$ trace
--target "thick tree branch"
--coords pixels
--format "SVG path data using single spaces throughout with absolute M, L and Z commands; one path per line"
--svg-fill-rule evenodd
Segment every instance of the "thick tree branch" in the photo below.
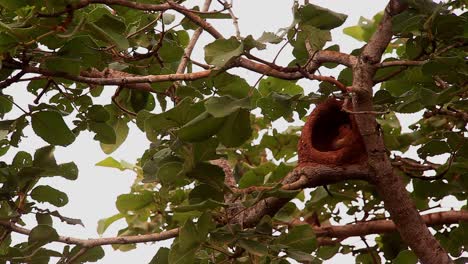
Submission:
M 344 167 L 328 167 L 328 166 L 313 164 L 315 165 L 299 167 L 285 177 L 283 181 L 283 189 L 290 190 L 296 190 L 326 185 L 348 180 L 365 180 L 371 177 L 370 172 L 366 167 L 355 165 Z M 291 199 L 284 199 L 271 197 L 263 200 L 251 207 L 246 208 L 239 204 L 237 204 L 237 208 L 234 209 L 234 214 L 230 220 L 230 223 L 238 223 L 245 227 L 250 227 L 256 225 L 264 215 L 273 216 L 277 211 L 287 203 Z
M 332 225 L 328 226 L 314 227 L 317 237 L 326 237 L 343 239 L 356 236 L 364 236 L 374 234 L 390 233 L 398 230 L 395 224 L 392 220 L 374 220 L 372 221 L 368 221 L 340 226 L 334 226 Z M 431 226 L 447 224 L 455 224 L 464 221 L 468 221 L 468 211 L 447 211 L 445 212 L 440 212 L 423 215 L 421 217 L 426 225 Z M 301 222 L 299 223 L 303 224 L 306 222 Z
M 393 169 L 374 115 L 368 114 L 354 115 L 365 145 L 370 169 L 375 173 L 371 180 L 375 185 L 401 236 L 415 253 L 423 264 L 437 264 L 454 263 L 439 243 L 429 231 L 408 194 L 402 181 L 399 176 L 393 173 Z M 393 35 L 392 28 L 392 17 L 408 8 L 401 0 L 390 0 L 383 17 L 376 31 L 364 48 L 353 70 L 353 80 L 352 91 L 354 92 L 353 101 L 354 110 L 358 112 L 367 111 L 373 111 L 372 90 L 374 83 L 373 78 L 377 69 L 375 65 L 379 63 L 385 50 L 390 42 Z
M 49 77 L 59 77 L 78 82 L 97 85 L 113 85 L 124 86 L 131 89 L 135 89 L 150 92 L 157 92 L 148 84 L 152 83 L 170 81 L 187 81 L 200 79 L 209 77 L 213 70 L 206 70 L 190 73 L 181 73 L 158 75 L 152 75 L 140 76 L 115 70 L 109 69 L 102 71 L 94 69 L 87 71 L 82 71 L 80 75 L 75 75 L 64 72 L 53 71 L 33 66 L 22 66 L 5 62 L 5 67 L 16 69 L 20 69 L 26 73 L 34 73 Z M 299 70 L 292 72 L 289 70 L 281 71 L 264 64 L 254 62 L 244 58 L 240 58 L 230 67 L 242 67 L 256 72 L 262 74 L 283 79 L 296 80 L 303 78 L 303 74 Z M 328 54 L 323 57 L 331 60 L 334 55 Z M 336 59 L 347 64 L 352 62 L 350 60 L 346 60 Z M 323 80 L 320 78 L 314 78 L 312 79 Z

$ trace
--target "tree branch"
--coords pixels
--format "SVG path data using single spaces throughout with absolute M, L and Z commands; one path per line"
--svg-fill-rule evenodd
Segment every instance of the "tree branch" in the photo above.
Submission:
M 372 181 L 375 185 L 401 236 L 414 252 L 423 264 L 437 264 L 454 263 L 446 252 L 428 229 L 407 192 L 404 184 L 399 176 L 393 173 L 393 168 L 386 151 L 385 145 L 374 115 L 369 114 L 355 115 L 355 119 L 366 148 L 370 168 L 373 173 Z M 353 70 L 353 82 L 352 89 L 354 93 L 353 100 L 353 109 L 358 112 L 367 111 L 373 111 L 372 91 L 374 84 L 373 78 L 377 69 L 375 65 L 379 63 L 385 50 L 390 42 L 393 35 L 392 28 L 392 17 L 404 11 L 407 7 L 402 0 L 390 0 L 385 10 L 384 15 L 376 31 L 364 48 Z
M 392 220 L 372 220 L 354 224 L 350 224 L 341 226 L 333 226 L 333 225 L 317 227 L 313 227 L 317 237 L 326 237 L 342 239 L 357 236 L 364 236 L 374 234 L 390 233 L 398 230 L 395 224 Z M 460 211 L 453 211 L 439 212 L 422 215 L 421 217 L 426 225 L 431 226 L 447 224 L 456 224 L 463 221 L 468 221 L 468 211 L 464 210 Z M 307 222 L 297 221 L 293 224 L 305 224 Z
M 353 165 L 345 167 L 330 167 L 323 165 L 312 164 L 305 166 L 299 167 L 285 177 L 283 181 L 283 189 L 288 190 L 296 190 L 326 185 L 348 180 L 365 180 L 371 177 L 371 172 L 365 167 L 357 165 Z M 235 203 L 232 216 L 229 223 L 238 223 L 245 227 L 251 227 L 258 223 L 264 215 L 268 215 L 272 216 L 291 199 L 288 199 L 271 197 L 261 201 L 252 207 L 246 208 L 240 204 L 236 204 Z
M 61 236 L 55 241 L 67 244 L 79 245 L 87 248 L 105 245 L 118 244 L 129 244 L 138 243 L 153 242 L 165 240 L 176 237 L 180 229 L 176 228 L 170 230 L 164 231 L 157 233 L 142 235 L 130 236 L 112 237 L 92 239 L 84 239 L 72 237 L 65 236 Z M 14 232 L 25 235 L 30 236 L 31 230 L 21 227 L 12 222 L 5 220 L 0 220 L 0 225 Z
M 348 237 L 361 236 L 393 232 L 397 230 L 396 225 L 390 220 L 372 220 L 353 224 L 349 224 L 341 226 L 333 226 L 333 225 L 317 227 L 318 226 L 312 226 L 318 238 L 320 245 L 329 245 L 334 244 Z M 68 244 L 79 245 L 86 249 L 99 246 L 118 244 L 128 244 L 160 241 L 170 239 L 178 236 L 179 229 L 173 229 L 159 233 L 144 235 L 113 237 L 90 239 L 83 239 L 63 236 L 59 236 L 58 242 Z M 450 211 L 433 213 L 422 216 L 423 221 L 429 226 L 448 224 L 456 224 L 463 221 L 468 221 L 468 211 L 464 210 L 462 211 Z M 0 220 L 0 225 L 14 232 L 25 235 L 29 235 L 31 230 L 19 226 L 9 221 L 4 220 Z M 287 224 L 298 225 L 308 224 L 309 223 L 298 220 Z
M 386 61 L 376 64 L 376 67 L 381 68 L 396 66 L 419 66 L 423 65 L 429 61 L 425 60 L 417 61 L 407 60 L 396 60 L 392 61 Z

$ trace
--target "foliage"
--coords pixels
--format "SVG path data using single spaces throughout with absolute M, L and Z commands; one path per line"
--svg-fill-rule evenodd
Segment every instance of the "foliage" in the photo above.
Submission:
M 280 190 L 281 180 L 296 166 L 297 146 L 301 127 L 294 126 L 280 133 L 273 123 L 278 120 L 295 121 L 304 119 L 312 105 L 330 96 L 343 96 L 335 86 L 324 81 L 316 91 L 308 94 L 293 78 L 263 77 L 253 86 L 242 77 L 226 71 L 242 59 L 251 58 L 250 52 L 285 44 L 291 46 L 293 56 L 288 69 L 309 63 L 309 50 L 338 50 L 331 42 L 331 30 L 342 26 L 347 16 L 311 4 L 294 6 L 294 23 L 277 33 L 265 32 L 258 40 L 252 36 L 217 39 L 204 47 L 207 69 L 200 69 L 200 63 L 188 61 L 187 73 L 210 72 L 199 78 L 165 79 L 154 81 L 128 82 L 134 76 L 164 76 L 177 72 L 194 28 L 201 26 L 186 13 L 202 16 L 215 24 L 220 19 L 231 19 L 227 12 L 203 13 L 170 5 L 163 1 L 124 1 L 166 6 L 187 16 L 182 20 L 166 10 L 146 11 L 122 5 L 91 4 L 80 6 L 80 1 L 0 0 L 0 80 L 0 155 L 16 152 L 11 163 L 0 161 L 0 220 L 22 225 L 24 216 L 35 215 L 37 220 L 26 241 L 19 243 L 11 239 L 11 230 L 5 226 L 1 227 L 0 261 L 46 263 L 52 258 L 59 258 L 64 263 L 78 255 L 78 262 L 98 261 L 105 255 L 101 247 L 93 247 L 80 256 L 80 246 L 65 246 L 62 252 L 48 249 L 47 245 L 59 238 L 53 224 L 59 220 L 78 225 L 79 220 L 61 216 L 56 210 L 68 203 L 68 194 L 40 182 L 44 177 L 61 177 L 72 181 L 78 177 L 78 168 L 73 162 L 58 164 L 54 156 L 55 146 L 70 146 L 83 131 L 91 131 L 104 153 L 111 155 L 130 135 L 129 123 L 134 122 L 152 143 L 135 163 L 120 162 L 112 155 L 95 165 L 135 172 L 135 180 L 128 193 L 120 195 L 116 202 L 117 214 L 103 219 L 97 224 L 100 235 L 118 219 L 125 219 L 127 226 L 118 232 L 118 236 L 153 234 L 180 227 L 179 234 L 170 249 L 161 247 L 150 263 L 198 263 L 221 262 L 236 258 L 238 262 L 287 263 L 292 259 L 301 262 L 319 263 L 339 253 L 356 255 L 357 263 L 372 263 L 373 253 L 398 263 L 416 263 L 414 254 L 401 245 L 399 235 L 378 234 L 376 246 L 364 249 L 338 242 L 331 246 L 322 245 L 312 225 L 289 226 L 285 224 L 301 218 L 340 223 L 344 213 L 363 221 L 386 217 L 380 198 L 372 184 L 359 181 L 348 181 L 328 186 L 329 192 L 321 187 L 299 191 Z M 409 1 L 411 7 L 393 18 L 394 37 L 387 49 L 383 64 L 395 61 L 418 61 L 422 63 L 409 66 L 405 64 L 378 68 L 375 77 L 377 90 L 374 96 L 376 110 L 387 112 L 377 116 L 388 151 L 392 153 L 394 168 L 413 190 L 412 196 L 419 210 L 426 210 L 449 195 L 466 202 L 468 155 L 467 124 L 468 120 L 467 13 L 465 0 L 438 4 Z M 294 198 L 306 205 L 302 211 L 293 203 L 288 203 L 272 217 L 265 216 L 253 229 L 230 223 L 224 216 L 230 205 L 224 195 L 233 195 L 245 206 L 253 206 L 268 197 Z M 455 259 L 466 249 L 466 223 L 455 226 L 435 226 L 436 236 Z M 28 77 L 27 91 L 37 98 L 18 117 L 9 114 L 16 105 L 17 95 L 8 85 Z M 362 18 L 357 26 L 345 28 L 344 32 L 360 41 L 368 42 L 383 15 L 378 14 L 371 19 Z M 209 162 L 221 158 L 228 160 L 240 190 L 256 187 L 252 192 L 232 192 L 224 182 L 226 171 Z M 20 151 L 25 131 L 29 127 L 47 145 L 31 153 Z M 109 82 L 122 79 L 116 93 L 103 105 L 94 103 L 104 89 L 114 89 Z M 402 129 L 398 118 L 408 113 L 423 113 L 407 132 Z M 398 156 L 416 146 L 420 166 Z M 346 67 L 336 79 L 347 85 L 352 83 L 352 73 Z M 430 158 L 443 154 L 452 155 L 445 164 L 432 164 Z M 444 178 L 430 181 L 422 179 L 426 170 L 432 170 Z M 113 245 L 117 250 L 131 250 L 133 244 Z

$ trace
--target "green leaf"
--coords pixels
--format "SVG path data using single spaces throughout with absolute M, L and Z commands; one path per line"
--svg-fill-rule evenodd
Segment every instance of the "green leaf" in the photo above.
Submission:
M 244 50 L 246 51 L 250 51 L 250 50 L 255 48 L 259 50 L 263 50 L 266 48 L 266 44 L 263 43 L 256 40 L 251 36 L 253 35 L 248 35 L 248 36 L 244 38 L 242 42 L 244 46 Z
M 40 167 L 53 167 L 57 166 L 56 159 L 55 161 L 54 153 L 55 147 L 53 146 L 46 146 L 36 150 L 34 155 L 33 166 Z
M 324 8 L 311 4 L 306 4 L 308 5 L 301 6 L 296 14 L 296 18 L 299 19 L 300 23 L 318 28 L 324 30 L 330 30 L 337 27 L 341 26 L 345 22 L 347 15 L 339 13 L 334 12 L 328 9 Z
M 39 202 L 47 202 L 54 205 L 58 207 L 62 207 L 68 203 L 68 196 L 64 193 L 60 191 L 49 186 L 47 186 L 41 185 L 34 188 L 31 193 L 31 197 L 35 200 Z
M 216 134 L 223 124 L 226 118 L 217 118 L 213 116 L 207 112 L 204 112 L 183 126 L 179 129 L 177 134 L 179 138 L 185 141 L 192 142 L 202 141 L 207 139 Z
M 282 42 L 283 39 L 279 36 L 278 37 L 275 33 L 269 32 L 263 32 L 262 36 L 258 39 L 256 40 L 263 43 L 269 43 L 278 44 L 278 43 Z
M 197 186 L 189 193 L 189 203 L 192 204 L 196 204 L 200 203 L 209 199 L 222 202 L 224 197 L 224 195 L 223 191 L 207 184 L 201 184 Z
M 7 95 L 0 94 L 0 117 L 1 117 L 5 116 L 3 115 L 11 111 L 13 106 L 12 99 L 10 96 L 5 96 Z
M 87 250 L 84 254 L 77 258 L 76 261 L 78 263 L 92 262 L 96 262 L 101 259 L 105 256 L 105 252 L 101 246 L 97 246 Z M 69 255 L 74 256 L 83 248 L 79 246 L 75 246 L 71 251 Z
M 294 227 L 290 229 L 288 233 L 283 233 L 276 241 L 277 244 L 284 245 L 288 249 L 310 253 L 317 247 L 317 243 L 314 231 L 310 225 L 300 225 Z
M 128 169 L 130 169 L 130 171 L 133 167 L 133 165 L 127 162 L 123 161 L 120 162 L 111 157 L 107 157 L 107 158 L 95 164 L 97 166 L 107 167 L 114 168 L 118 169 L 122 171 Z
M 110 119 L 110 115 L 108 111 L 101 105 L 92 105 L 88 110 L 88 112 L 87 117 L 92 120 L 96 122 L 105 122 L 109 120 Z
M 0 6 L 1 6 L 7 9 L 12 10 L 16 10 L 27 5 L 29 1 L 27 0 L 0 0 Z
M 123 50 L 128 48 L 129 46 L 128 40 L 125 36 L 125 31 L 126 27 L 124 22 L 120 18 L 116 16 L 112 16 L 108 14 L 105 14 L 98 20 L 94 23 L 90 22 L 86 23 L 86 28 L 92 32 L 95 36 L 108 43 L 116 45 L 119 49 Z
M 47 69 L 52 71 L 59 72 L 65 72 L 74 75 L 79 75 L 80 71 L 80 60 L 78 59 L 59 57 L 47 57 L 43 66 Z
M 414 253 L 412 251 L 408 250 L 403 250 L 405 251 L 401 251 L 398 255 L 393 261 L 394 264 L 414 264 L 418 263 L 418 259 Z
M 205 103 L 205 107 L 207 112 L 213 116 L 218 118 L 227 116 L 232 114 L 240 109 L 250 109 L 250 100 L 251 99 L 247 98 L 236 100 L 230 97 L 223 96 L 221 97 L 212 97 L 208 99 Z
M 273 92 L 290 95 L 292 96 L 300 94 L 303 94 L 303 90 L 302 87 L 296 84 L 296 81 L 285 80 L 273 77 L 270 77 L 263 79 L 260 81 L 258 90 L 262 96 L 266 96 L 270 93 Z
M 287 121 L 291 119 L 293 114 L 292 109 L 292 103 L 291 96 L 277 93 L 273 92 L 266 97 L 260 98 L 257 102 L 257 106 L 261 108 L 263 114 L 268 118 L 273 121 L 283 116 Z
M 293 259 L 302 263 L 313 263 L 313 262 L 316 258 L 311 255 L 312 254 L 301 252 L 302 251 L 291 250 L 287 250 L 287 256 L 293 258 Z M 320 261 L 319 263 L 321 263 Z
M 120 118 L 116 120 L 118 121 L 113 125 L 113 127 L 116 137 L 116 139 L 114 144 L 109 144 L 101 143 L 101 148 L 105 154 L 110 154 L 120 147 L 123 143 L 127 137 L 129 132 L 129 128 L 126 121 Z
M 258 242 L 258 241 L 249 240 L 245 239 L 242 239 L 238 241 L 239 246 L 240 246 L 245 249 L 250 253 L 259 256 L 263 256 L 268 255 L 268 247 L 263 244 Z
M 252 129 L 250 123 L 250 112 L 244 109 L 240 109 L 229 116 L 224 123 L 221 129 L 218 131 L 217 136 L 220 141 L 224 146 L 229 147 L 237 147 L 241 145 L 250 138 L 252 133 Z
M 153 202 L 154 202 L 152 193 L 148 191 L 145 191 L 141 193 L 124 194 L 120 195 L 117 197 L 116 206 L 119 211 L 123 213 L 127 212 L 128 211 L 136 211 L 145 207 L 149 205 Z
M 367 42 L 374 33 L 382 17 L 382 13 L 378 13 L 372 18 L 374 19 L 367 19 L 363 17 L 360 17 L 357 26 L 353 26 L 343 29 L 343 33 L 352 37 L 356 39 L 356 40 L 363 41 Z
M 157 178 L 161 180 L 161 182 L 165 185 L 171 185 L 177 183 L 182 176 L 183 175 L 180 175 L 183 170 L 183 163 L 175 161 L 171 162 L 168 162 L 164 163 L 160 166 L 156 175 Z
M 198 163 L 194 169 L 187 173 L 187 177 L 196 179 L 211 186 L 216 189 L 221 190 L 224 188 L 224 173 L 223 169 L 218 166 L 208 163 L 202 162 L 204 163 Z
M 249 93 L 252 88 L 247 82 L 246 80 L 236 75 L 233 75 L 226 72 L 220 73 L 222 74 L 217 75 L 212 79 L 213 85 L 217 90 L 218 95 L 226 95 L 241 99 L 247 97 Z
M 150 264 L 169 264 L 169 257 L 170 249 L 164 247 L 160 247 L 157 253 L 151 260 L 149 263 Z
M 29 233 L 28 242 L 30 243 L 34 242 L 38 242 L 39 244 L 43 245 L 56 240 L 60 237 L 59 236 L 55 229 L 49 225 L 38 225 L 32 229 L 30 235 Z
M 169 254 L 168 261 L 169 259 L 168 263 L 175 264 L 193 264 L 195 261 L 195 253 L 199 250 L 198 247 L 194 247 L 187 249 L 181 247 L 179 243 L 174 243 L 171 248 Z
M 206 62 L 220 68 L 227 64 L 230 60 L 239 56 L 243 53 L 244 48 L 242 43 L 238 41 L 235 37 L 232 37 L 228 39 L 219 39 L 205 46 L 204 51 L 205 49 L 205 58 Z
M 203 212 L 207 210 L 211 210 L 220 207 L 226 207 L 227 205 L 223 203 L 210 199 L 203 201 L 195 204 L 179 206 L 174 209 L 175 212 L 183 212 L 198 211 Z
M 76 180 L 78 176 L 78 169 L 77 165 L 73 162 L 68 162 L 70 163 L 65 163 L 52 167 L 48 167 L 39 175 L 44 176 L 60 176 L 65 178 L 69 180 Z
M 106 123 L 96 122 L 90 122 L 89 125 L 89 130 L 90 130 L 97 134 L 94 137 L 94 139 L 100 141 L 101 143 L 108 144 L 116 144 L 116 134 L 114 130 L 111 126 Z
M 70 144 L 75 140 L 75 136 L 65 123 L 62 117 L 58 112 L 54 111 L 40 111 L 32 114 L 31 121 L 34 132 L 44 140 L 49 143 L 53 145 L 57 145 L 66 146 Z
M 99 220 L 98 222 L 97 231 L 99 235 L 102 235 L 107 229 L 110 225 L 119 220 L 123 218 L 126 215 L 118 213 L 120 214 L 117 214 L 107 218 Z
M 45 214 L 37 213 L 36 214 L 36 220 L 39 225 L 47 225 L 51 226 L 53 225 L 53 221 L 51 215 L 46 213 Z
M 423 146 L 417 151 L 419 156 L 424 159 L 428 156 L 434 156 L 443 154 L 448 153 L 450 152 L 450 148 L 447 143 L 448 142 L 433 140 Z

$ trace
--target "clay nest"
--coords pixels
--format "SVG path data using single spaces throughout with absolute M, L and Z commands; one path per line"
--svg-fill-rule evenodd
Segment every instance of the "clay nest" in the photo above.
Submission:
M 310 163 L 330 165 L 342 165 L 358 163 L 366 160 L 366 156 L 364 146 L 359 132 L 354 117 L 348 113 L 342 110 L 343 102 L 332 98 L 331 98 L 317 106 L 308 118 L 302 130 L 298 148 L 299 160 L 299 165 L 310 164 Z

